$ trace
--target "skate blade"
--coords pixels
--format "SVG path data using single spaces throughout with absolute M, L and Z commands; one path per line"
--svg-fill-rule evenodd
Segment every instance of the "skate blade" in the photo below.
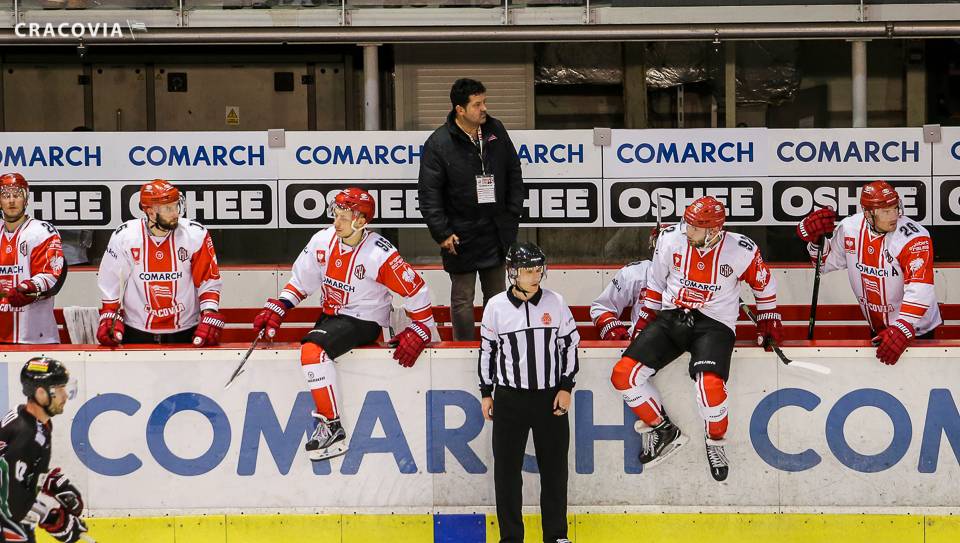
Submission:
M 689 441 L 688 436 L 681 434 L 678 438 L 667 447 L 658 457 L 643 465 L 643 469 L 646 470 L 654 467 L 660 464 L 666 460 L 676 452 Z
M 312 451 L 308 451 L 308 456 L 311 461 L 320 461 L 344 455 L 349 450 L 345 443 L 341 445 L 335 445 L 325 449 L 320 449 Z

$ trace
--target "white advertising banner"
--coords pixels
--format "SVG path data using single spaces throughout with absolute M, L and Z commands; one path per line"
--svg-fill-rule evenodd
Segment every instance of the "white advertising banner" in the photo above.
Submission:
M 860 187 L 869 180 L 887 179 L 902 192 L 907 214 L 924 224 L 960 223 L 960 129 L 944 128 L 942 143 L 923 143 L 921 128 L 833 129 L 744 129 L 612 130 L 610 146 L 596 146 L 591 130 L 521 130 L 509 132 L 520 158 L 527 194 L 522 225 L 560 227 L 651 225 L 656 222 L 658 201 L 662 220 L 676 223 L 683 208 L 699 196 L 714 195 L 729 207 L 729 224 L 791 225 L 817 206 L 833 205 L 843 216 L 856 212 Z M 112 228 L 139 214 L 136 188 L 152 178 L 168 178 L 184 190 L 186 215 L 212 228 L 320 228 L 329 223 L 327 208 L 335 192 L 351 184 L 371 190 L 378 202 L 377 226 L 423 228 L 416 185 L 427 131 L 287 132 L 282 147 L 269 148 L 267 132 L 3 133 L 0 137 L 0 157 L 5 171 L 21 171 L 31 183 L 31 213 L 62 228 Z
M 941 141 L 933 145 L 933 163 L 934 187 L 932 191 L 933 197 L 933 209 L 934 223 L 939 225 L 960 224 L 960 127 L 943 127 L 941 131 Z
M 282 227 L 314 228 L 329 222 L 326 211 L 337 191 L 349 184 L 371 191 L 378 203 L 377 227 L 422 227 L 424 223 L 419 210 L 417 187 L 423 145 L 431 131 L 400 131 L 395 132 L 291 132 L 286 135 L 286 147 L 280 151 L 280 214 Z M 528 193 L 523 224 L 534 226 L 601 226 L 601 186 L 602 168 L 600 151 L 592 142 L 592 130 L 559 130 L 545 131 L 519 130 L 510 132 L 510 137 L 516 147 Z
M 186 215 L 213 228 L 277 227 L 275 195 L 276 188 L 277 154 L 269 151 L 265 132 L 147 132 L 113 133 L 71 132 L 67 133 L 0 133 L 0 149 L 3 171 L 21 172 L 31 185 L 30 212 L 38 218 L 49 221 L 59 228 L 114 228 L 132 216 L 140 216 L 138 189 L 145 182 L 158 178 L 170 180 L 183 190 L 186 201 Z
M 56 352 L 80 380 L 78 395 L 54 422 L 54 460 L 82 490 L 87 504 L 97 514 L 213 513 L 230 511 L 351 508 L 462 507 L 494 505 L 490 424 L 481 419 L 474 349 L 428 349 L 413 369 L 400 368 L 384 349 L 360 349 L 339 359 L 340 402 L 351 448 L 344 457 L 312 464 L 301 449 L 311 430 L 313 402 L 305 388 L 296 349 L 256 351 L 246 373 L 227 391 L 222 388 L 242 353 L 228 349 L 206 350 Z M 677 455 L 654 469 L 642 470 L 636 459 L 641 442 L 633 427 L 634 417 L 609 382 L 610 369 L 620 355 L 619 349 L 582 349 L 571 415 L 569 504 L 584 506 L 741 507 L 896 508 L 960 507 L 960 425 L 957 353 L 951 348 L 912 348 L 895 367 L 880 366 L 871 349 L 787 349 L 789 356 L 828 365 L 834 372 L 829 378 L 781 365 L 772 354 L 751 348 L 736 351 L 729 387 L 730 426 L 727 449 L 732 472 L 724 485 L 709 476 L 702 439 L 702 427 L 684 357 L 653 378 L 673 419 L 692 440 Z M 5 352 L 0 393 L 11 407 L 20 402 L 18 371 L 30 354 Z M 524 503 L 537 504 L 539 491 L 532 455 L 525 462 Z

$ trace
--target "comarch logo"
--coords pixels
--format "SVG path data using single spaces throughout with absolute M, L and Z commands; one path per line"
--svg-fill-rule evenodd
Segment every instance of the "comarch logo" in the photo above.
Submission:
M 147 32 L 147 26 L 142 22 L 128 20 L 124 23 L 118 22 L 89 22 L 83 23 L 79 22 L 71 23 L 66 22 L 60 23 L 17 23 L 14 28 L 16 35 L 21 38 L 119 38 L 128 37 L 134 41 L 136 32 Z

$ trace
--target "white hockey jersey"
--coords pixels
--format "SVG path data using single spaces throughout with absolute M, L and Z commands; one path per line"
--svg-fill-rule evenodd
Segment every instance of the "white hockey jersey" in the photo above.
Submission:
M 392 244 L 378 233 L 366 231 L 356 248 L 342 242 L 332 226 L 315 233 L 293 265 L 292 277 L 279 296 L 295 306 L 315 292 L 321 291 L 323 298 L 323 312 L 329 315 L 341 314 L 376 323 L 383 327 L 389 326 L 393 292 L 405 297 L 404 308 L 411 319 L 422 323 L 430 328 L 435 326 L 428 287 L 420 276 L 403 259 Z
M 15 232 L 9 234 L 4 227 L 0 242 L 0 288 L 7 290 L 14 288 L 21 282 L 28 279 L 34 281 L 42 293 L 54 287 L 62 271 L 64 260 L 61 239 L 57 231 L 50 223 L 28 217 Z M 50 344 L 60 342 L 54 314 L 54 298 L 42 299 L 20 308 L 12 307 L 6 299 L 0 298 L 0 343 Z
M 651 260 L 644 260 L 630 263 L 621 268 L 599 296 L 590 306 L 590 318 L 598 328 L 603 328 L 609 321 L 618 319 L 625 309 L 632 306 L 630 324 L 635 324 L 637 320 L 637 314 L 643 304 L 647 282 L 647 274 L 651 264 Z
M 164 238 L 151 236 L 144 219 L 134 219 L 126 222 L 116 229 L 111 237 L 99 268 L 98 281 L 104 309 L 124 309 L 126 326 L 153 333 L 172 333 L 188 329 L 198 324 L 200 312 L 204 310 L 218 310 L 222 283 L 212 240 L 206 228 L 194 221 L 180 217 L 178 227 Z
M 862 212 L 841 220 L 836 227 L 833 236 L 824 247 L 822 274 L 846 268 L 851 286 L 866 320 L 874 331 L 879 332 L 897 320 L 902 319 L 914 327 L 919 336 L 943 324 L 935 294 L 932 240 L 926 228 L 907 217 L 900 217 L 896 230 L 886 234 L 872 234 Z M 810 243 L 808 247 L 812 263 L 816 261 L 817 245 Z
M 734 331 L 739 312 L 740 282 L 745 281 L 752 289 L 758 310 L 776 310 L 776 282 L 754 242 L 745 235 L 722 231 L 718 242 L 706 250 L 693 248 L 688 242 L 683 224 L 667 228 L 659 238 L 648 277 L 645 305 L 655 310 L 676 308 L 697 309 L 703 314 L 725 324 Z

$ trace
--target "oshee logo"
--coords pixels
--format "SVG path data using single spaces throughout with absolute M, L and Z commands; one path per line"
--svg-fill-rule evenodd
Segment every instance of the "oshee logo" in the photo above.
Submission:
M 526 181 L 527 197 L 521 222 L 531 224 L 545 223 L 592 224 L 599 219 L 599 189 L 596 183 L 587 181 L 543 182 Z M 374 183 L 359 183 L 355 185 L 369 191 L 377 202 L 376 218 L 379 225 L 421 225 L 425 222 L 419 208 L 419 199 L 416 181 L 406 182 Z M 342 189 L 342 183 L 292 183 L 285 188 L 285 218 L 289 224 L 314 226 L 331 222 L 327 211 L 337 193 Z
M 100 227 L 109 225 L 112 217 L 110 188 L 106 185 L 81 183 L 69 184 L 57 184 L 37 183 L 31 184 L 29 212 L 36 218 L 53 223 L 59 227 L 73 227 L 77 226 Z
M 859 213 L 859 193 L 866 181 L 860 180 L 776 180 L 773 185 L 773 214 L 776 221 L 792 223 L 800 220 L 815 208 L 829 206 L 836 210 L 841 217 Z M 889 180 L 901 196 L 905 214 L 915 220 L 922 222 L 927 218 L 926 194 L 927 188 L 923 181 L 917 180 Z
M 942 182 L 939 189 L 940 217 L 943 221 L 953 223 L 960 222 L 960 179 L 950 179 Z
M 179 188 L 183 194 L 185 204 L 184 215 L 199 222 L 208 227 L 268 225 L 273 221 L 273 187 L 264 183 L 227 183 L 211 182 L 207 184 L 180 184 Z M 127 185 L 121 189 L 121 220 L 125 221 L 143 215 L 139 210 L 139 185 Z
M 728 222 L 755 222 L 760 220 L 763 214 L 762 205 L 762 185 L 755 181 L 721 181 L 675 182 L 659 180 L 632 180 L 615 182 L 610 187 L 610 215 L 613 222 L 626 224 L 647 223 L 656 223 L 658 205 L 662 221 L 668 223 L 675 223 L 679 221 L 686 207 L 698 198 L 707 195 L 715 197 L 726 206 Z
M 169 396 L 154 406 L 145 406 L 132 396 L 118 393 L 97 394 L 81 406 L 74 417 L 70 434 L 75 454 L 88 469 L 105 476 L 125 476 L 140 470 L 147 459 L 115 447 L 144 437 L 153 462 L 168 472 L 183 476 L 203 475 L 227 461 L 229 450 L 238 451 L 228 461 L 236 463 L 236 475 L 249 476 L 257 473 L 260 447 L 266 446 L 274 462 L 258 468 L 288 474 L 313 426 L 310 392 L 299 392 L 290 413 L 277 413 L 267 392 L 250 392 L 241 420 L 231 419 L 215 400 L 199 393 L 183 392 Z M 811 412 L 810 431 L 824 432 L 828 449 L 840 464 L 857 473 L 877 473 L 901 463 L 912 444 L 913 424 L 922 424 L 917 472 L 936 473 L 944 437 L 960 463 L 960 413 L 949 389 L 931 389 L 924 415 L 911 415 L 904 404 L 888 392 L 867 388 L 850 391 L 831 405 L 821 406 L 822 399 L 813 392 L 795 387 L 772 391 L 755 406 L 749 424 L 750 442 L 759 458 L 777 470 L 795 472 L 810 470 L 822 462 L 824 450 L 803 449 L 802 434 L 794 440 L 771 440 L 769 426 L 780 409 L 798 407 L 809 412 L 827 410 L 825 428 Z M 489 468 L 476 452 L 490 444 L 478 440 L 484 425 L 480 403 L 473 393 L 462 390 L 428 390 L 426 396 L 426 472 L 437 473 L 460 470 L 470 474 L 484 474 Z M 394 465 L 401 474 L 417 474 L 424 459 L 415 458 L 396 407 L 387 390 L 371 390 L 366 394 L 349 437 L 349 450 L 338 470 L 341 475 L 357 475 L 366 455 Z M 594 394 L 588 390 L 575 391 L 574 468 L 578 474 L 594 474 L 596 443 L 605 441 L 622 442 L 623 465 L 604 467 L 634 474 L 643 471 L 637 459 L 641 442 L 633 427 L 636 416 L 624 405 L 621 422 L 600 425 L 594 421 Z M 850 415 L 861 408 L 876 408 L 893 427 L 892 437 L 881 436 L 877 439 L 890 443 L 877 453 L 858 452 L 847 440 L 844 428 Z M 212 429 L 212 439 L 204 454 L 189 459 L 177 455 L 169 448 L 164 434 L 197 430 L 178 428 L 178 424 L 193 424 L 175 415 L 190 410 L 204 417 Z M 115 440 L 110 446 L 93 438 L 90 429 L 101 415 L 115 411 L 131 417 L 145 408 L 151 410 L 144 429 L 112 416 Z M 314 475 L 330 475 L 331 464 L 327 461 L 311 463 Z M 535 471 L 535 463 L 529 457 L 524 470 Z M 114 457 L 103 456 L 101 451 L 113 451 Z M 448 457 L 459 467 L 447 467 Z

